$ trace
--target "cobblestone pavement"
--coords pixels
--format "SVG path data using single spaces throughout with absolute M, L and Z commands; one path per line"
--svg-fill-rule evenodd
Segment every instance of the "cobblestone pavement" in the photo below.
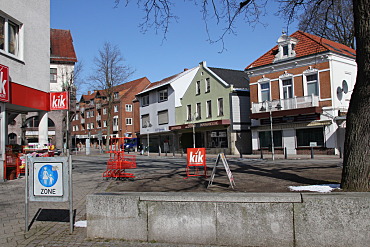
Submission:
M 180 245 L 153 243 L 129 242 L 114 240 L 95 239 L 91 240 L 86 239 L 86 228 L 75 227 L 73 233 L 70 235 L 69 222 L 34 221 L 28 232 L 25 232 L 25 177 L 19 179 L 0 183 L 0 246 L 102 246 L 182 246 L 186 247 L 194 245 Z M 76 211 L 75 221 L 86 220 L 86 195 L 106 191 L 111 182 L 101 179 L 101 175 L 105 169 L 105 162 L 109 156 L 105 154 L 91 156 L 73 155 L 73 163 L 74 167 L 73 174 L 73 207 Z M 42 202 L 29 202 L 29 216 L 30 222 L 40 208 L 47 209 L 69 209 L 68 202 L 48 203 Z M 334 157 L 337 163 L 339 161 L 339 157 Z M 329 160 L 328 156 L 320 159 Z

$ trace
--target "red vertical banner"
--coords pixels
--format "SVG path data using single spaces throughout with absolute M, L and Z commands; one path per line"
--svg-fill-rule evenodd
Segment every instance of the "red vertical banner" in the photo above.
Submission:
M 65 110 L 69 109 L 69 95 L 67 91 L 63 91 L 65 92 L 51 92 L 50 95 L 50 110 Z
M 6 66 L 0 64 L 0 101 L 5 102 L 9 102 L 10 98 L 9 85 L 9 68 Z
M 188 148 L 187 151 L 187 165 L 186 169 L 187 177 L 192 176 L 203 176 L 207 177 L 206 156 L 206 149 L 204 148 Z M 203 168 L 203 172 L 202 170 L 201 168 Z

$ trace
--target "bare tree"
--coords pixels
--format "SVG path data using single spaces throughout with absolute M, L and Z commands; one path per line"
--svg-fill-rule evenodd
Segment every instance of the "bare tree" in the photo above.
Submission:
M 99 52 L 98 56 L 94 58 L 95 69 L 93 74 L 89 78 L 94 88 L 98 88 L 104 92 L 106 100 L 107 108 L 107 132 L 106 147 L 109 147 L 109 142 L 111 130 L 112 122 L 112 115 L 114 99 L 114 90 L 115 86 L 119 85 L 127 81 L 127 80 L 134 72 L 130 67 L 124 64 L 124 60 L 118 47 L 108 42 L 105 42 L 103 48 Z
M 370 191 L 370 113 L 369 109 L 370 103 L 370 10 L 370 0 L 353 0 L 352 3 L 353 24 L 354 28 L 355 46 L 357 50 L 356 60 L 358 69 L 356 83 L 353 91 L 347 116 L 346 134 L 343 167 L 342 189 L 353 191 Z M 268 4 L 266 0 L 250 0 L 239 2 L 235 0 L 210 0 L 196 1 L 188 0 L 201 7 L 207 28 L 207 18 L 211 12 L 217 23 L 226 24 L 223 29 L 223 33 L 217 41 L 223 42 L 224 35 L 230 33 L 234 33 L 234 24 L 237 17 L 241 17 L 249 24 L 254 24 L 259 22 L 259 17 L 265 13 L 265 5 Z M 281 3 L 280 11 L 276 10 L 277 13 L 283 13 L 288 17 L 287 26 L 301 14 L 308 10 L 312 12 L 325 13 L 325 15 L 316 15 L 320 19 L 324 18 L 324 23 L 329 23 L 330 17 L 338 17 L 335 12 L 331 13 L 328 8 L 335 5 L 340 0 L 275 0 Z M 126 5 L 133 1 L 137 3 L 140 7 L 144 5 L 145 17 L 143 26 L 159 28 L 163 23 L 165 34 L 168 30 L 168 25 L 171 19 L 175 18 L 171 11 L 171 7 L 174 2 L 173 0 L 125 0 Z M 342 20 L 337 18 L 338 22 L 351 22 L 352 19 Z M 114 0 L 117 6 L 121 0 Z M 326 25 L 330 29 L 334 24 Z M 330 33 L 327 29 L 326 33 Z
M 308 3 L 305 9 L 304 13 L 299 16 L 299 29 L 306 32 L 314 34 L 321 37 L 341 43 L 355 49 L 355 40 L 353 11 L 352 0 L 336 0 L 334 1 L 326 1 L 322 2 L 321 7 L 317 8 L 316 2 Z

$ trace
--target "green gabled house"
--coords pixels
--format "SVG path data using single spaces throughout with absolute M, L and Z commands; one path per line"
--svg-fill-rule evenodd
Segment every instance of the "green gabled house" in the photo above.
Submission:
M 206 66 L 206 62 L 202 61 L 199 65 L 199 69 L 180 101 L 181 105 L 175 109 L 176 119 L 176 125 L 170 126 L 170 130 L 174 133 L 177 148 L 186 152 L 186 148 L 194 147 L 203 147 L 207 149 L 207 153 L 218 153 L 223 152 L 227 154 L 250 154 L 252 150 L 251 148 L 250 115 L 250 105 L 249 82 L 246 75 L 243 71 L 209 67 Z

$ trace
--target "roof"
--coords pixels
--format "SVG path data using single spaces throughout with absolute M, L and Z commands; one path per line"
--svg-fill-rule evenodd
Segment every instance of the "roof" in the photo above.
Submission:
M 249 90 L 249 82 L 247 78 L 247 76 L 244 71 L 235 70 L 219 68 L 207 67 L 227 83 L 233 85 L 235 89 L 236 88 L 248 88 Z
M 50 51 L 51 49 L 50 60 L 52 62 L 77 62 L 77 59 L 73 44 L 73 40 L 71 34 L 69 30 L 54 29 L 50 29 Z
M 132 89 L 134 89 L 137 85 L 146 80 L 149 82 L 149 80 L 145 77 L 143 77 L 138 79 L 121 84 L 113 87 L 113 92 L 119 92 L 119 96 L 122 97 L 128 92 Z M 81 101 L 88 101 L 93 99 L 99 95 L 104 97 L 105 95 L 106 97 L 106 92 L 103 88 L 103 90 L 95 90 L 93 93 L 81 96 Z
M 150 91 L 163 86 L 166 85 L 170 84 L 181 77 L 185 75 L 191 71 L 198 68 L 199 67 L 195 67 L 191 69 L 186 69 L 182 72 L 168 77 L 156 82 L 152 83 L 145 89 L 136 95 L 139 95 Z
M 318 36 L 303 32 L 298 30 L 290 36 L 298 39 L 298 42 L 294 49 L 296 53 L 295 58 L 298 58 L 329 51 L 349 57 L 354 58 L 356 57 L 356 51 L 353 49 L 347 46 Z M 266 65 L 273 64 L 274 59 L 278 49 L 277 45 L 270 50 L 253 62 L 244 69 L 249 69 Z

